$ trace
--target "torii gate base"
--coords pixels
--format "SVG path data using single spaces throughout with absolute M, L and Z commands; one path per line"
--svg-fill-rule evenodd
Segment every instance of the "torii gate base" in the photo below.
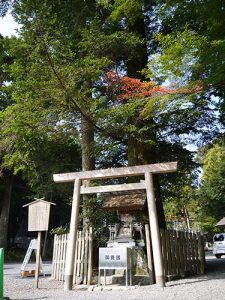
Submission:
M 177 171 L 177 162 L 170 162 L 168 163 L 164 163 L 144 165 L 130 167 L 114 168 L 99 170 L 75 172 L 75 173 L 54 174 L 53 178 L 55 182 L 74 182 L 74 187 L 69 237 L 66 258 L 64 290 L 71 290 L 73 282 L 74 260 L 78 221 L 80 201 L 80 194 L 87 194 L 105 192 L 146 189 L 148 209 L 150 224 L 151 237 L 152 243 L 154 264 L 155 268 L 156 284 L 163 287 L 165 286 L 165 277 L 164 273 L 159 230 L 155 199 L 153 183 L 153 174 L 173 172 Z M 133 176 L 140 176 L 145 175 L 145 180 L 144 182 L 128 184 L 114 185 L 90 187 L 81 186 L 81 180 L 100 179 Z M 91 279 L 89 278 L 88 282 L 90 283 Z

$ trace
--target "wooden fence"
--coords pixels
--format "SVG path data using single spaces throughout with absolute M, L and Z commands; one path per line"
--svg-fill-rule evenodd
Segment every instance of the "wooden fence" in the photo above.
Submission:
M 199 233 L 185 232 L 173 230 L 161 230 L 160 233 L 161 236 L 162 252 L 165 274 L 169 281 L 169 279 L 177 276 L 182 277 L 195 274 L 203 274 L 205 270 L 205 259 L 203 237 Z
M 77 239 L 75 255 L 74 272 L 74 284 L 84 283 L 85 284 L 90 284 L 92 275 L 92 227 L 88 230 L 84 231 L 77 231 Z M 66 250 L 67 246 L 68 234 L 63 234 L 61 235 L 55 235 L 54 238 L 53 259 L 52 268 L 52 279 L 59 280 L 64 280 L 64 275 L 66 256 Z
M 205 261 L 203 237 L 198 233 L 194 233 L 172 230 L 160 230 L 162 251 L 165 275 L 169 281 L 175 277 L 183 277 L 196 274 L 204 274 Z M 90 227 L 89 231 L 79 231 L 77 234 L 77 238 L 75 259 L 74 272 L 74 283 L 78 284 L 82 283 L 87 284 L 91 284 L 92 270 L 92 230 Z M 66 251 L 68 234 L 54 236 L 53 262 L 52 273 L 52 279 L 60 280 L 64 280 L 64 273 L 66 257 Z M 152 270 L 151 264 L 152 264 L 149 241 L 147 244 L 148 261 L 149 269 Z M 146 231 L 146 242 L 147 240 L 147 233 Z

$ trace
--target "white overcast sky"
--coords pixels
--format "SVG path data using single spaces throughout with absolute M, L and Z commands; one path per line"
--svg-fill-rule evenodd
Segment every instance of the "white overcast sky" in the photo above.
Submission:
M 18 24 L 14 21 L 13 17 L 9 14 L 7 14 L 6 17 L 2 18 L 0 18 L 0 34 L 3 36 L 7 36 L 16 35 L 16 29 L 18 28 Z

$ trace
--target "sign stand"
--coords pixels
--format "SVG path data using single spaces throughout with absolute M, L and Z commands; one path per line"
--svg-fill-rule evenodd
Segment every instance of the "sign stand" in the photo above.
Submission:
M 23 277 L 35 274 L 32 269 L 31 273 L 26 271 L 26 268 L 28 264 L 33 250 L 34 250 L 35 254 L 35 257 L 37 257 L 37 239 L 33 239 L 31 240 L 22 264 L 21 269 L 21 276 Z M 44 275 L 45 275 L 43 269 L 41 257 L 40 258 L 40 273 Z

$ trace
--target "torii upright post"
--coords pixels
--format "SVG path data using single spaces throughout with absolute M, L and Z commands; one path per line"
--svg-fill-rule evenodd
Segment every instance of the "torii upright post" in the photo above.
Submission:
M 74 261 L 75 253 L 75 249 L 77 233 L 78 220 L 79 216 L 80 196 L 80 187 L 81 179 L 77 178 L 74 183 L 74 189 L 72 207 L 71 215 L 70 230 L 69 234 L 67 251 L 66 255 L 65 276 L 65 280 L 64 289 L 65 291 L 70 290 L 72 289 L 73 281 Z
M 164 272 L 162 255 L 160 237 L 159 229 L 158 225 L 158 221 L 155 196 L 154 191 L 153 181 L 153 177 L 151 173 L 147 172 L 146 171 L 145 176 L 146 191 L 147 197 L 148 209 L 150 226 L 152 243 L 153 253 L 153 257 L 155 266 L 155 270 L 156 282 L 159 285 L 163 287 L 165 286 L 165 276 Z
M 155 174 L 175 172 L 177 168 L 177 162 L 171 162 L 167 163 L 163 163 L 126 167 L 105 169 L 99 170 L 85 171 L 70 173 L 58 174 L 54 174 L 54 182 L 75 182 L 74 189 L 71 217 L 70 231 L 67 251 L 65 273 L 65 281 L 64 290 L 71 290 L 73 282 L 74 258 L 76 241 L 79 207 L 80 194 L 87 194 L 107 192 L 135 190 L 146 189 L 149 215 L 150 221 L 151 238 L 152 240 L 154 262 L 156 278 L 156 283 L 164 288 L 165 284 L 165 277 L 162 258 L 160 237 L 158 223 L 152 176 Z M 142 176 L 145 175 L 145 182 L 126 184 L 122 184 L 88 187 L 80 186 L 81 180 L 105 179 L 132 176 Z

